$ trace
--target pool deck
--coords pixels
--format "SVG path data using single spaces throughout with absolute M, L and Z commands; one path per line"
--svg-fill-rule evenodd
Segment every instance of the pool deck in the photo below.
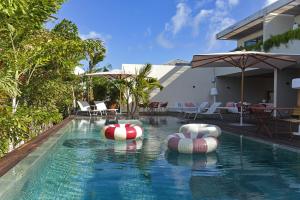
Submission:
M 55 134 L 59 130 L 67 124 L 73 119 L 73 117 L 69 117 L 65 119 L 60 123 L 54 126 L 38 136 L 32 140 L 28 142 L 16 149 L 7 154 L 3 157 L 0 160 L 0 177 L 2 176 L 13 167 L 44 142 L 51 136 Z

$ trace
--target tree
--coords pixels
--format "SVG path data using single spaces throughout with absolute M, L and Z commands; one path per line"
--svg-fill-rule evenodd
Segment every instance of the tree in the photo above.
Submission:
M 84 41 L 85 47 L 86 57 L 89 63 L 89 67 L 88 72 L 91 73 L 95 72 L 97 69 L 97 64 L 103 60 L 105 56 L 106 50 L 104 46 L 102 41 L 98 39 L 88 39 Z M 93 84 L 92 79 L 93 78 L 89 77 L 88 82 L 88 99 L 89 101 L 93 101 L 94 99 L 93 88 Z
M 28 65 L 28 62 L 32 62 L 40 52 L 39 49 L 34 49 L 34 45 L 23 42 L 27 39 L 33 36 L 35 32 L 42 29 L 44 24 L 60 7 L 64 0 L 51 0 L 47 1 L 41 0 L 4 0 L 0 2 L 0 44 L 2 52 L 0 55 L 0 60 L 3 66 L 9 69 L 9 74 L 13 79 L 15 91 L 19 91 L 19 80 L 33 65 Z M 17 92 L 12 97 L 12 102 L 13 112 L 15 112 L 17 108 Z M 43 63 L 43 59 L 35 62 L 35 66 Z
M 142 104 L 148 104 L 149 102 L 150 94 L 153 90 L 158 89 L 162 90 L 163 88 L 158 80 L 149 76 L 152 68 L 152 64 L 147 64 L 137 72 L 135 76 L 131 76 L 133 77 L 123 80 L 118 81 L 119 86 L 118 86 L 121 91 L 124 100 L 127 106 L 127 114 L 133 117 L 136 113 L 139 113 L 139 105 Z

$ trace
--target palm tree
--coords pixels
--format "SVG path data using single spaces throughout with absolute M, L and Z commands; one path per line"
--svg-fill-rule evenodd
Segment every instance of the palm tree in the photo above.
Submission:
M 89 63 L 89 66 L 88 73 L 92 73 L 97 71 L 97 64 L 103 60 L 105 56 L 106 49 L 104 48 L 103 43 L 101 40 L 97 39 L 87 39 L 83 42 L 85 43 L 85 47 L 86 57 Z M 88 82 L 88 99 L 89 101 L 93 101 L 94 100 L 93 85 L 92 81 L 92 77 L 89 77 Z
M 127 114 L 133 117 L 136 113 L 139 113 L 139 105 L 142 104 L 148 104 L 149 102 L 150 94 L 154 89 L 158 89 L 162 90 L 163 88 L 160 83 L 156 78 L 149 77 L 152 68 L 152 64 L 147 64 L 137 72 L 136 75 L 131 78 L 122 81 L 120 86 L 118 87 L 120 88 L 123 95 L 122 95 L 127 105 Z M 130 99 L 131 97 L 131 101 L 130 103 Z

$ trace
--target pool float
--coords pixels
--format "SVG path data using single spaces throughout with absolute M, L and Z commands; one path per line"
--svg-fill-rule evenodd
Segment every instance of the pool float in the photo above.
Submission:
M 217 137 L 221 136 L 221 129 L 218 127 L 213 125 L 205 124 L 188 124 L 180 127 L 179 132 L 179 133 L 172 134 L 168 136 L 167 141 L 167 145 L 169 150 L 187 154 L 200 153 L 209 153 L 215 151 L 218 146 L 218 142 Z
M 141 137 L 143 132 L 141 127 L 137 125 L 133 124 L 111 124 L 104 127 L 102 132 L 107 139 L 118 140 L 125 140 L 136 139 Z
M 182 126 L 181 126 L 179 130 L 180 133 L 189 134 L 194 135 L 200 137 L 213 137 L 218 138 L 221 134 L 221 130 L 218 126 L 209 124 L 187 124 Z

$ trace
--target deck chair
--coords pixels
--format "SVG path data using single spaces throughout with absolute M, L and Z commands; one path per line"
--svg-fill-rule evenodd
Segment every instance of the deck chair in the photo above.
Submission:
M 203 113 L 208 106 L 209 105 L 208 102 L 202 102 L 195 110 L 187 111 L 185 111 L 184 116 L 185 117 L 189 118 L 191 115 L 195 114 L 196 117 L 197 113 Z
M 77 101 L 78 107 L 79 105 L 79 110 L 77 110 L 76 114 L 77 116 L 78 112 L 87 112 L 91 117 L 91 108 L 88 102 L 86 101 Z
M 100 112 L 101 115 L 107 115 L 108 112 L 112 112 L 113 114 L 117 114 L 117 109 L 108 109 L 106 105 L 103 101 L 95 101 L 94 104 L 95 102 L 96 109 L 99 113 Z
M 200 113 L 196 113 L 195 117 L 194 118 L 195 121 L 198 115 L 207 116 L 219 115 L 222 120 L 223 118 L 221 114 L 219 110 L 218 112 L 218 106 L 219 108 L 222 103 L 221 102 L 217 102 L 215 103 L 214 103 L 209 107 L 207 111 Z

